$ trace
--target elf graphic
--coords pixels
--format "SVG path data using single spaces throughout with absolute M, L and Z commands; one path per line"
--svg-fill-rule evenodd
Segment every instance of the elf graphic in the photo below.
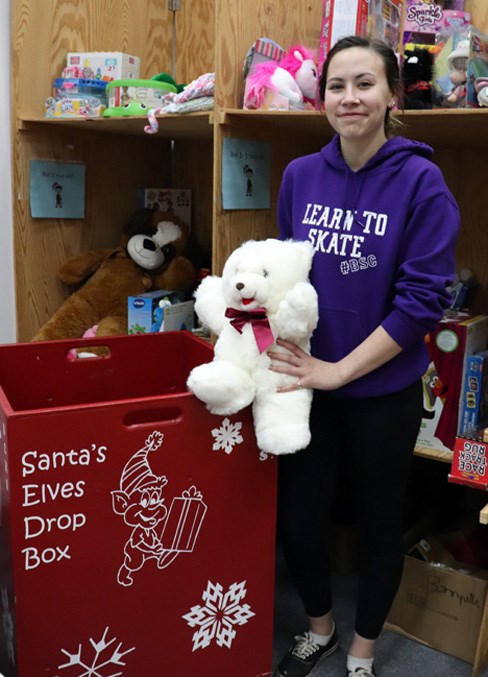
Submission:
M 147 439 L 144 447 L 135 453 L 128 461 L 122 471 L 119 490 L 112 491 L 112 504 L 114 512 L 123 517 L 124 521 L 132 530 L 131 534 L 124 547 L 124 560 L 118 571 L 117 580 L 123 586 L 133 585 L 133 573 L 140 570 L 148 560 L 155 559 L 158 568 L 163 569 L 170 565 L 181 552 L 192 552 L 207 508 L 203 502 L 201 494 L 193 486 L 183 492 L 182 496 L 173 499 L 169 513 L 166 506 L 163 491 L 168 482 L 166 476 L 154 476 L 148 461 L 148 454 L 157 450 L 162 444 L 164 437 L 162 433 L 155 431 Z M 163 523 L 162 532 L 158 532 L 156 528 Z M 165 541 L 171 547 L 164 547 Z

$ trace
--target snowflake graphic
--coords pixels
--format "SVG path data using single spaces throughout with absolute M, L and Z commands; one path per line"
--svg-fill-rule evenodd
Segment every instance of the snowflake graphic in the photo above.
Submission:
M 228 454 L 232 453 L 235 445 L 243 442 L 244 441 L 240 431 L 242 427 L 242 422 L 236 422 L 233 425 L 227 417 L 222 422 L 221 427 L 212 429 L 211 433 L 215 440 L 212 449 L 215 451 L 222 449 Z
M 90 638 L 90 642 L 93 648 L 93 653 L 91 662 L 85 662 L 82 658 L 82 647 L 79 643 L 77 653 L 71 653 L 62 648 L 61 651 L 69 658 L 68 662 L 58 666 L 59 670 L 70 668 L 76 668 L 81 671 L 76 673 L 76 677 L 118 677 L 124 674 L 122 671 L 116 672 L 106 672 L 112 670 L 114 666 L 125 666 L 125 662 L 121 659 L 136 648 L 134 647 L 121 652 L 122 643 L 118 644 L 117 648 L 110 648 L 109 652 L 105 651 L 116 641 L 115 637 L 107 642 L 108 627 L 106 627 L 101 639 L 97 642 Z
M 198 605 L 191 608 L 190 612 L 183 616 L 190 627 L 200 627 L 193 635 L 193 651 L 208 647 L 214 638 L 218 646 L 230 648 L 237 633 L 233 626 L 246 624 L 251 617 L 255 615 L 251 610 L 249 605 L 240 603 L 246 594 L 246 581 L 231 584 L 225 595 L 223 586 L 219 583 L 214 584 L 208 581 L 206 590 L 202 594 L 203 605 Z

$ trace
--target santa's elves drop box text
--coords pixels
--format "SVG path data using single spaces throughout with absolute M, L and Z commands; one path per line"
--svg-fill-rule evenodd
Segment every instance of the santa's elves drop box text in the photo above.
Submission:
M 250 409 L 229 417 L 212 415 L 184 386 L 192 367 L 212 359 L 212 348 L 186 331 L 103 339 L 110 352 L 100 357 L 73 359 L 73 347 L 91 348 L 97 340 L 61 341 L 0 346 L 0 462 L 1 634 L 0 671 L 7 677 L 75 677 L 89 676 L 160 677 L 214 676 L 217 672 L 235 677 L 254 677 L 271 671 L 275 525 L 276 459 L 262 455 L 256 447 Z

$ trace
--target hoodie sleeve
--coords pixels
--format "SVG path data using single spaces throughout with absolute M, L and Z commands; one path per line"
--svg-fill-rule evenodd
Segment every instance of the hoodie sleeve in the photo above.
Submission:
M 383 328 L 402 348 L 406 348 L 435 327 L 443 312 L 451 304 L 451 296 L 445 287 L 452 282 L 455 270 L 455 249 L 460 223 L 459 208 L 444 183 L 440 170 L 436 167 L 427 176 L 423 176 L 421 180 L 423 198 L 413 205 L 404 234 L 398 263 L 392 310 L 382 323 Z M 443 188 L 439 191 L 439 182 L 443 183 Z

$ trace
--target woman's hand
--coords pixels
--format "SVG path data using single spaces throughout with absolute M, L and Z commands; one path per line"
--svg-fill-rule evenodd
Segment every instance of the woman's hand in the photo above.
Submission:
M 326 362 L 313 357 L 308 354 L 295 344 L 287 340 L 277 339 L 277 345 L 285 351 L 268 351 L 268 355 L 273 362 L 269 368 L 274 372 L 288 375 L 296 378 L 296 382 L 278 388 L 277 392 L 288 392 L 303 388 L 308 388 L 326 390 L 334 390 L 344 385 L 341 379 L 340 369 L 337 363 Z
M 276 344 L 286 351 L 269 351 L 268 355 L 273 362 L 270 368 L 274 372 L 286 374 L 296 378 L 296 383 L 279 388 L 277 392 L 288 392 L 304 387 L 323 390 L 335 390 L 369 373 L 386 363 L 400 353 L 402 349 L 380 325 L 360 344 L 353 351 L 337 362 L 333 363 L 320 360 L 309 355 L 294 343 L 281 339 L 277 340 Z

